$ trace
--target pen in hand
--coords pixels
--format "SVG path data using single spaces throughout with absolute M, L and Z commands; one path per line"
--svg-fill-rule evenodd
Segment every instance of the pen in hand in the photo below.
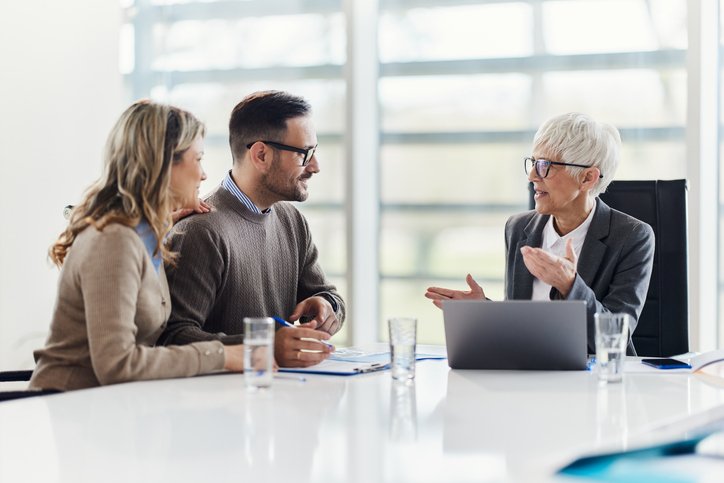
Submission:
M 296 328 L 296 326 L 278 316 L 273 316 L 272 318 L 280 325 L 284 327 Z M 323 340 L 302 338 L 302 340 L 311 340 L 322 343 L 333 350 L 334 350 L 334 346 L 330 343 Z
M 273 316 L 272 318 L 279 324 L 283 326 L 288 327 L 295 328 L 295 326 L 294 325 L 278 316 Z

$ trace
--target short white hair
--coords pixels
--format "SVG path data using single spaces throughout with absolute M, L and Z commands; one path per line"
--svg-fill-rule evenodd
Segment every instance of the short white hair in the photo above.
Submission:
M 554 117 L 546 121 L 538 130 L 534 137 L 533 148 L 534 152 L 544 152 L 548 156 L 555 157 L 554 161 L 584 165 L 598 168 L 603 177 L 599 179 L 597 185 L 591 190 L 590 194 L 595 197 L 604 192 L 614 177 L 619 163 L 621 140 L 618 130 L 613 126 L 609 124 L 598 122 L 583 114 L 573 112 Z M 566 165 L 565 170 L 574 175 L 584 169 Z

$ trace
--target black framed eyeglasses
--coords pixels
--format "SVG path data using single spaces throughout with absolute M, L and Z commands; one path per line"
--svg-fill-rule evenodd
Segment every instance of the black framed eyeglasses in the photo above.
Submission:
M 311 160 L 315 153 L 318 145 L 305 149 L 292 146 L 276 142 L 265 140 L 260 140 L 246 145 L 247 149 L 251 148 L 255 142 L 261 142 L 276 148 L 282 150 L 303 154 L 303 158 L 301 166 L 307 166 Z
M 546 178 L 549 173 L 551 164 L 552 165 L 572 166 L 582 168 L 589 168 L 592 166 L 570 163 L 556 162 L 541 158 L 525 157 L 524 160 L 524 167 L 526 175 L 529 175 L 533 168 L 539 178 Z M 599 174 L 599 178 L 603 178 L 603 174 Z

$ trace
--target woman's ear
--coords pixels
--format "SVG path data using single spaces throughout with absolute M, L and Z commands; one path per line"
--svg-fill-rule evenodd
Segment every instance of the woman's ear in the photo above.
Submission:
M 584 170 L 583 175 L 581 182 L 582 186 L 586 186 L 588 190 L 592 189 L 600 178 L 600 172 L 599 168 L 595 167 L 591 167 Z

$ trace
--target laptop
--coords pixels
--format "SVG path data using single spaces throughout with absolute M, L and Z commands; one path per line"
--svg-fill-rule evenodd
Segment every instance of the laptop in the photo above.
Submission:
M 443 302 L 443 311 L 448 361 L 450 367 L 454 369 L 503 369 L 526 370 L 582 370 L 587 368 L 587 317 L 585 301 L 478 301 L 451 300 Z

